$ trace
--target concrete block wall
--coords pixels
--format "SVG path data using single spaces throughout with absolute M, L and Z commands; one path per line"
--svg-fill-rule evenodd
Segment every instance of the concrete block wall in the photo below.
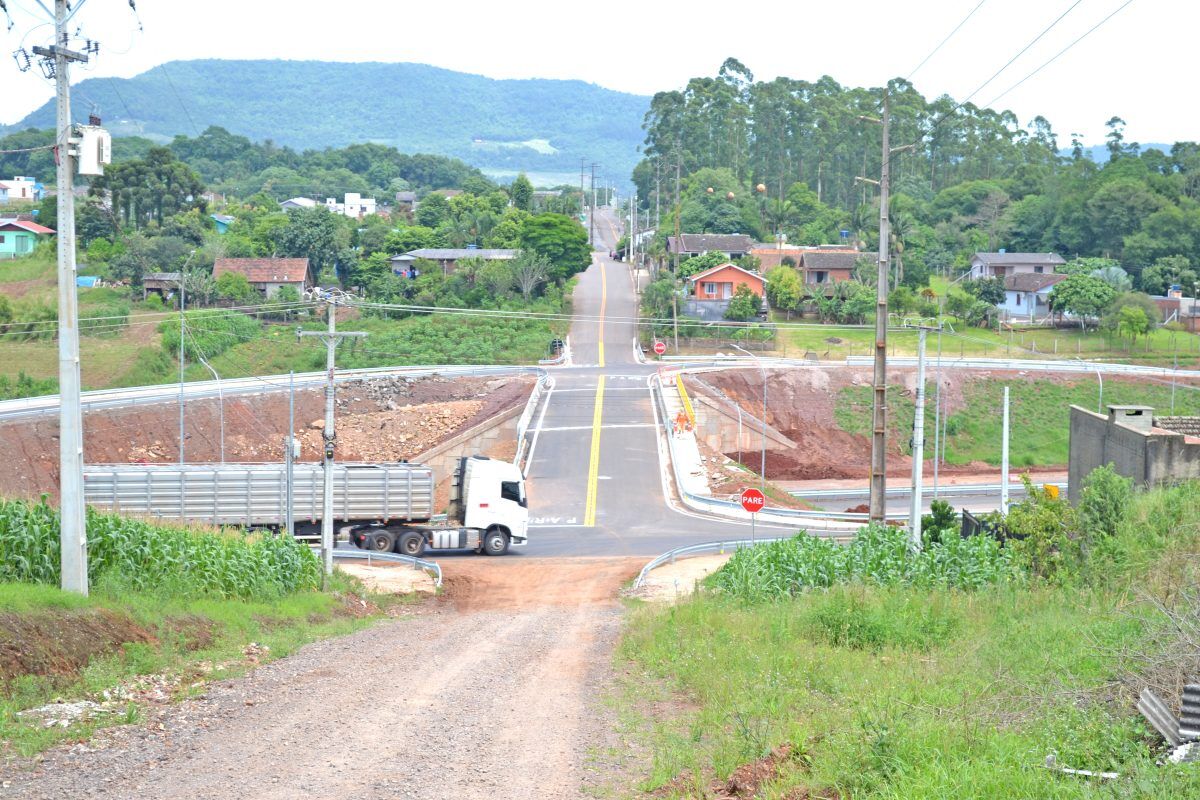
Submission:
M 1073 504 L 1079 502 L 1085 478 L 1093 469 L 1111 463 L 1118 473 L 1133 480 L 1136 487 L 1146 488 L 1200 478 L 1200 442 L 1185 434 L 1156 426 L 1150 427 L 1147 416 L 1125 418 L 1120 407 L 1111 407 L 1108 417 L 1077 406 L 1070 407 L 1069 499 Z

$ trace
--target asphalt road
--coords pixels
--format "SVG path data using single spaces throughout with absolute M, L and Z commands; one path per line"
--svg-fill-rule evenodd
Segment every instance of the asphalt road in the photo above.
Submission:
M 636 298 L 628 265 L 607 258 L 619 235 L 613 214 L 602 209 L 597 215 L 597 241 L 592 266 L 582 274 L 574 295 L 575 312 L 589 321 L 577 321 L 571 328 L 572 367 L 553 371 L 557 383 L 537 426 L 537 443 L 529 469 L 531 527 L 529 544 L 512 552 L 530 555 L 653 555 L 684 544 L 750 536 L 749 522 L 715 520 L 670 505 L 664 493 L 664 470 L 669 468 L 660 460 L 656 417 L 647 380 L 656 367 L 638 363 L 634 356 Z M 756 532 L 777 537 L 794 532 L 795 527 L 756 525 Z

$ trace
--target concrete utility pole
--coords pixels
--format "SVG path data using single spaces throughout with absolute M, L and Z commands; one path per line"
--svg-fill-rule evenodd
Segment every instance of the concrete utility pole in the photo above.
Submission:
M 72 128 L 70 106 L 69 64 L 73 61 L 87 62 L 87 55 L 66 49 L 68 9 L 66 0 L 55 0 L 55 44 L 49 48 L 33 47 L 34 54 L 53 60 L 56 85 L 57 225 L 58 337 L 60 401 L 60 548 L 62 589 L 88 595 L 87 547 L 82 477 L 83 457 L 78 312 L 76 280 L 73 176 L 77 163 L 72 153 Z
M 675 199 L 675 226 L 674 224 L 676 246 L 673 253 L 673 271 L 678 277 L 679 255 L 679 251 L 682 246 L 681 235 L 681 223 L 680 219 L 681 215 L 680 196 L 681 174 L 681 161 L 678 150 L 676 154 Z
M 911 447 L 912 453 L 912 484 L 910 514 L 910 549 L 914 552 L 920 552 L 922 545 L 922 495 L 925 383 L 926 328 L 922 326 L 919 330 L 915 409 Z
M 285 524 L 286 534 L 290 536 L 295 534 L 294 521 L 294 462 L 296 453 L 295 424 L 295 397 L 294 370 L 289 373 L 289 426 L 288 435 L 285 441 L 285 473 L 286 491 Z
M 589 216 L 589 243 L 593 248 L 595 245 L 595 224 L 596 204 L 597 200 L 596 193 L 596 182 L 595 173 L 596 163 L 591 163 L 591 183 L 592 201 Z
M 581 159 L 580 188 L 580 214 L 582 215 L 586 213 L 586 198 L 584 185 L 586 172 L 586 159 Z
M 323 503 L 321 545 L 323 568 L 323 589 L 328 587 L 328 576 L 332 574 L 334 537 L 333 532 L 333 485 L 332 474 L 335 445 L 335 353 L 337 344 L 342 338 L 367 336 L 366 332 L 336 332 L 336 300 L 331 294 L 327 299 L 328 331 L 298 331 L 298 336 L 316 336 L 323 340 L 327 348 L 327 370 L 325 422 L 323 428 Z
M 890 164 L 890 112 L 888 92 L 885 88 L 883 98 L 882 131 L 882 164 L 880 186 L 879 248 L 877 278 L 876 338 L 874 358 L 872 446 L 869 515 L 871 521 L 881 523 L 885 522 L 886 498 L 886 449 L 887 443 L 886 420 L 887 294 L 889 279 L 889 219 L 888 215 Z

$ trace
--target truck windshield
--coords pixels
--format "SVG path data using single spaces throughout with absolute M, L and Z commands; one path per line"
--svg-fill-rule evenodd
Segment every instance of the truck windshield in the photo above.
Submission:
M 502 481 L 501 484 L 501 498 L 518 503 L 522 507 L 526 507 L 527 505 L 523 484 L 519 482 Z

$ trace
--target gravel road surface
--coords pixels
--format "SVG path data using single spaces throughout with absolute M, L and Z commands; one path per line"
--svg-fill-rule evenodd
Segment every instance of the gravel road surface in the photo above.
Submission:
M 214 684 L 204 697 L 174 705 L 143 724 L 102 732 L 89 745 L 53 750 L 37 766 L 7 775 L 0 796 L 30 798 L 184 798 L 222 800 L 252 798 L 420 798 L 424 800 L 593 797 L 610 789 L 617 771 L 611 762 L 623 750 L 602 700 L 611 683 L 612 651 L 622 615 L 615 596 L 621 584 L 637 572 L 641 559 L 474 559 L 453 560 L 446 565 L 446 593 L 408 618 L 387 622 L 349 636 L 316 643 L 242 678 Z

